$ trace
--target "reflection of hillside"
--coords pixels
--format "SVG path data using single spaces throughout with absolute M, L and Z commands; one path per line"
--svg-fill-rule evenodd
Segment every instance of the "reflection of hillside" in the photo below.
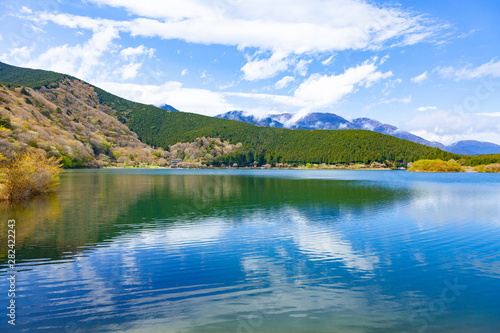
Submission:
M 237 176 L 182 175 L 168 178 L 168 186 L 156 187 L 165 193 L 157 193 L 161 197 L 168 198 L 168 202 L 163 202 L 162 206 L 170 208 L 163 211 L 164 216 L 182 215 L 184 210 L 193 213 L 213 214 L 226 216 L 238 215 L 242 209 L 274 209 L 284 205 L 290 205 L 294 207 L 307 206 L 319 214 L 325 214 L 325 210 L 332 214 L 340 214 L 340 210 L 345 211 L 373 209 L 409 197 L 410 194 L 407 189 L 395 189 L 376 186 L 372 186 L 368 183 L 314 179 L 292 179 L 259 177 Z
M 314 224 L 317 216 L 332 216 L 385 206 L 410 194 L 406 192 L 375 186 L 365 186 L 361 183 L 312 179 L 288 179 L 234 175 L 233 176 L 195 173 L 177 174 L 149 171 L 144 173 L 113 171 L 68 171 L 62 178 L 62 184 L 57 194 L 41 198 L 22 204 L 0 207 L 3 219 L 12 218 L 17 219 L 17 245 L 19 259 L 56 258 L 68 252 L 74 252 L 78 247 L 95 244 L 138 229 L 164 223 L 196 223 L 207 218 L 233 218 L 238 221 L 240 216 L 256 209 L 273 213 L 285 205 L 297 209 L 307 207 L 309 221 Z M 0 226 L 1 235 L 6 235 L 6 224 Z
M 120 216 L 146 192 L 150 191 L 154 185 L 150 177 L 141 175 L 130 177 L 113 176 L 91 172 L 68 172 L 62 176 L 61 188 L 54 194 L 39 197 L 33 200 L 12 205 L 3 204 L 0 208 L 0 214 L 4 220 L 14 218 L 16 222 L 16 246 L 18 259 L 33 258 L 50 258 L 59 257 L 62 253 L 75 251 L 77 247 L 98 242 L 113 236 L 120 230 Z M 0 228 L 2 236 L 7 233 L 7 226 L 3 222 Z
M 16 219 L 16 248 L 19 249 L 22 243 L 26 240 L 37 242 L 41 240 L 39 232 L 40 222 L 53 225 L 60 213 L 59 201 L 56 194 L 53 193 L 45 196 L 40 196 L 28 201 L 11 204 L 4 202 L 0 202 L 0 211 L 3 222 L 12 219 Z M 0 224 L 0 236 L 2 240 L 2 244 L 7 238 L 7 234 L 8 230 L 7 223 Z M 7 253 L 7 246 L 1 246 L 0 251 L 0 257 L 5 257 Z

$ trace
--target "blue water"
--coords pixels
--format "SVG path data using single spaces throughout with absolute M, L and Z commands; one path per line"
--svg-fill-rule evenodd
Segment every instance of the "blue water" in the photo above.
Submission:
M 398 171 L 216 170 L 72 170 L 62 176 L 60 189 L 53 195 L 14 206 L 0 206 L 1 220 L 16 218 L 16 303 L 16 328 L 7 324 L 6 309 L 0 318 L 0 331 L 45 332 L 500 332 L 500 174 L 435 174 Z M 2 235 L 0 303 L 4 309 L 8 304 L 7 292 L 6 241 L 7 228 L 5 223 L 0 229 Z

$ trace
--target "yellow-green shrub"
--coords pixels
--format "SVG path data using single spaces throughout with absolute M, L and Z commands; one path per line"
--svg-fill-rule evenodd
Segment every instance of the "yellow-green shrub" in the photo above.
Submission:
M 478 172 L 498 173 L 500 173 L 500 164 L 498 163 L 493 163 L 495 164 L 483 165 L 482 165 L 474 167 L 474 170 Z
M 28 151 L 20 154 L 11 159 L 7 159 L 0 153 L 0 199 L 7 200 L 17 200 L 27 198 L 37 194 L 49 192 L 55 189 L 59 184 L 59 175 L 62 171 L 60 158 L 52 157 L 48 158 L 37 152 Z
M 459 163 L 452 161 L 448 161 L 448 162 L 439 159 L 435 160 L 419 160 L 413 163 L 412 167 L 408 169 L 408 171 L 421 172 L 459 172 L 463 171 L 461 166 Z

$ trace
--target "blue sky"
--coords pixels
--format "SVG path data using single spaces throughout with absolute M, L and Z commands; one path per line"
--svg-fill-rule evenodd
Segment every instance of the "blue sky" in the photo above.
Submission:
M 169 104 L 184 111 L 213 115 L 232 110 L 243 110 L 261 116 L 271 113 L 292 112 L 299 118 L 309 112 L 331 112 L 347 118 L 368 117 L 392 124 L 428 139 L 448 144 L 459 140 L 472 139 L 500 143 L 500 3 L 496 1 L 426 1 L 292 0 L 164 0 L 94 0 L 76 1 L 37 0 L 33 1 L 0 1 L 0 60 L 14 65 L 48 69 L 73 75 L 121 96 L 149 104 Z

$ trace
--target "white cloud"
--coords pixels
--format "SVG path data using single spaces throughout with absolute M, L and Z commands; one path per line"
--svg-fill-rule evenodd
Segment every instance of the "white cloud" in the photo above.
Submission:
M 399 78 L 395 78 L 397 79 L 387 80 L 385 83 L 384 88 L 382 91 L 382 93 L 386 96 L 390 95 L 392 92 L 394 88 L 395 90 L 396 85 L 402 83 L 402 80 Z
M 31 18 L 34 21 L 43 23 L 48 22 L 52 22 L 59 25 L 74 29 L 79 28 L 84 29 L 91 30 L 95 32 L 101 30 L 106 27 L 124 28 L 130 23 L 104 19 L 93 18 L 82 16 L 67 14 L 54 14 L 46 12 L 43 12 Z
M 451 78 L 457 80 L 457 81 L 467 79 L 475 79 L 487 76 L 500 77 L 500 61 L 496 61 L 493 58 L 491 61 L 480 66 L 476 67 L 470 65 L 460 68 L 455 68 L 451 66 L 447 67 L 440 67 L 436 68 L 436 71 L 446 78 Z
M 313 61 L 311 60 L 305 60 L 303 59 L 299 61 L 295 67 L 295 72 L 302 76 L 306 76 L 307 74 L 309 64 Z
M 411 82 L 416 83 L 420 83 L 428 79 L 427 72 L 426 70 L 425 72 L 415 77 L 411 78 Z
M 395 98 L 387 100 L 383 100 L 382 103 L 383 104 L 388 104 L 396 102 L 398 102 L 402 103 L 407 104 L 411 103 L 412 99 L 412 95 L 409 95 L 409 96 L 402 98 Z
M 187 69 L 183 69 L 181 73 L 181 76 L 184 76 L 188 74 L 188 70 Z
M 133 21 L 132 34 L 137 35 L 157 35 L 168 39 L 177 38 L 196 43 L 235 45 L 241 48 L 250 46 L 268 50 L 278 49 L 291 51 L 297 54 L 314 51 L 379 48 L 385 44 L 399 44 L 406 45 L 430 39 L 442 29 L 443 25 L 434 23 L 424 17 L 397 7 L 382 7 L 358 0 L 341 0 L 333 2 L 327 2 L 320 0 L 276 0 L 272 2 L 264 0 L 240 0 L 227 10 L 222 11 L 215 3 L 198 0 L 176 0 L 162 3 L 154 0 L 144 0 L 139 2 L 132 0 L 90 0 L 96 3 L 124 8 L 131 13 L 143 17 Z
M 131 63 L 122 67 L 119 71 L 123 80 L 132 79 L 134 79 L 137 75 L 139 68 L 143 65 L 140 63 Z
M 347 69 L 343 74 L 335 75 L 324 75 L 314 74 L 304 81 L 294 93 L 294 97 L 299 99 L 314 107 L 323 107 L 330 106 L 338 102 L 345 96 L 353 92 L 358 87 L 363 85 L 367 87 L 382 79 L 390 77 L 393 75 L 391 71 L 384 73 L 377 71 L 376 58 L 370 62 L 366 62 L 359 66 Z
M 224 90 L 232 87 L 237 83 L 235 82 L 230 82 L 226 84 L 220 84 L 217 88 L 221 90 Z
M 3 38 L 1 34 L 0 35 L 0 41 L 4 39 Z
M 244 78 L 251 81 L 256 80 L 264 79 L 273 77 L 279 73 L 286 70 L 290 64 L 291 64 L 292 60 L 288 58 L 288 54 L 279 51 L 273 53 L 269 59 L 256 60 L 248 61 L 241 69 L 244 73 Z
M 22 6 L 21 10 L 19 11 L 22 13 L 27 14 L 31 14 L 32 12 L 33 11 L 29 8 L 25 6 Z
M 277 82 L 276 81 L 275 88 L 278 89 L 282 89 L 286 87 L 292 82 L 295 80 L 294 77 L 290 76 L 284 76 L 282 79 Z
M 136 60 L 139 56 L 144 55 L 150 58 L 154 55 L 155 50 L 151 48 L 149 48 L 143 45 L 141 45 L 135 48 L 131 47 L 129 47 L 124 49 L 120 51 L 120 56 L 125 60 Z
M 493 117 L 500 117 L 500 112 L 493 112 L 491 113 L 477 113 L 476 115 L 482 116 Z
M 331 64 L 335 57 L 333 54 L 331 57 L 330 55 L 330 57 L 326 59 L 321 62 L 322 64 L 322 65 L 326 66 L 330 64 Z
M 365 110 L 369 110 L 375 106 L 378 105 L 385 105 L 393 103 L 402 103 L 407 104 L 411 103 L 412 99 L 412 95 L 409 95 L 409 96 L 401 98 L 383 99 L 376 103 L 369 105 L 368 104 L 365 108 Z
M 213 116 L 231 110 L 235 110 L 234 106 L 227 102 L 223 94 L 218 93 L 203 89 L 184 88 L 180 82 L 170 81 L 160 85 L 147 85 L 106 82 L 95 83 L 96 85 L 109 92 L 128 99 L 146 104 L 152 104 L 158 106 L 165 104 L 169 104 L 182 111 L 197 113 Z
M 438 108 L 435 106 L 428 106 L 424 107 L 420 107 L 416 109 L 418 110 L 416 111 L 423 112 L 431 110 L 435 110 Z
M 113 47 L 112 41 L 119 37 L 117 28 L 112 25 L 105 25 L 103 26 L 94 26 L 95 29 L 92 37 L 86 43 L 73 46 L 63 45 L 50 48 L 35 59 L 18 64 L 21 66 L 46 69 L 73 75 L 86 81 L 97 73 L 99 68 L 106 72 L 101 57 Z M 95 22 L 91 23 L 84 21 L 86 25 L 87 23 L 93 25 Z
M 500 122 L 491 121 L 491 117 L 468 113 L 463 113 L 441 110 L 437 110 L 433 112 L 419 113 L 405 125 L 405 129 L 416 135 L 423 137 L 429 140 L 441 142 L 445 144 L 450 144 L 457 141 L 473 139 L 500 143 Z
M 88 0 L 102 6 L 106 5 L 123 8 L 138 17 L 124 22 L 65 14 L 38 13 L 28 15 L 32 20 L 43 24 L 49 21 L 65 27 L 93 30 L 94 37 L 112 31 L 113 38 L 107 40 L 108 44 L 119 37 L 118 32 L 128 33 L 134 37 L 158 37 L 164 39 L 179 39 L 191 43 L 233 45 L 242 50 L 249 47 L 256 48 L 258 52 L 267 51 L 273 52 L 269 59 L 251 59 L 242 69 L 246 80 L 257 80 L 272 77 L 294 65 L 299 75 L 306 75 L 309 62 L 305 60 L 292 60 L 299 55 L 343 50 L 378 49 L 387 46 L 412 44 L 416 41 L 431 40 L 443 29 L 443 24 L 433 22 L 429 19 L 398 7 L 377 6 L 360 0 L 339 0 L 335 2 L 325 2 L 321 0 L 276 0 L 271 3 L 265 0 L 241 0 L 222 9 L 212 2 L 197 0 L 176 0 L 165 2 L 150 0 L 137 1 L 129 0 Z M 40 62 L 42 68 L 64 71 L 85 78 L 95 61 L 107 48 L 84 45 L 70 46 L 64 45 L 52 49 L 48 54 L 63 56 L 62 65 L 57 65 L 58 61 L 46 59 Z M 133 50 L 152 56 L 153 50 L 141 47 L 124 51 L 123 56 L 133 61 Z M 78 60 L 83 64 L 77 65 Z M 87 55 L 87 48 L 91 54 Z
M 286 106 L 299 107 L 303 108 L 307 106 L 307 102 L 304 101 L 292 96 L 282 95 L 265 94 L 259 93 L 249 93 L 231 92 L 227 92 L 223 94 L 226 96 L 232 96 L 251 99 L 260 100 L 264 102 L 268 102 L 280 105 L 281 106 Z
M 33 51 L 35 47 L 34 45 L 31 47 L 24 46 L 22 47 L 16 47 L 9 49 L 9 52 L 2 55 L 1 59 L 4 61 L 12 61 L 16 63 L 20 63 L 29 60 Z
M 267 103 L 271 111 L 273 105 L 279 105 L 282 110 L 284 107 L 293 108 L 289 112 L 298 112 L 295 117 L 301 117 L 314 110 L 330 107 L 336 104 L 344 97 L 352 93 L 360 87 L 368 87 L 381 80 L 393 76 L 391 71 L 383 73 L 377 70 L 376 57 L 371 60 L 365 62 L 361 65 L 347 69 L 343 74 L 335 75 L 324 75 L 316 74 L 312 75 L 301 84 L 295 91 L 293 96 L 255 93 L 227 92 L 223 95 L 228 96 L 258 100 L 261 105 Z M 398 101 L 402 102 L 412 101 L 410 96 Z M 288 81 L 291 79 L 282 78 Z
M 390 57 L 389 55 L 385 55 L 380 61 L 379 64 L 381 65 L 385 63 Z

